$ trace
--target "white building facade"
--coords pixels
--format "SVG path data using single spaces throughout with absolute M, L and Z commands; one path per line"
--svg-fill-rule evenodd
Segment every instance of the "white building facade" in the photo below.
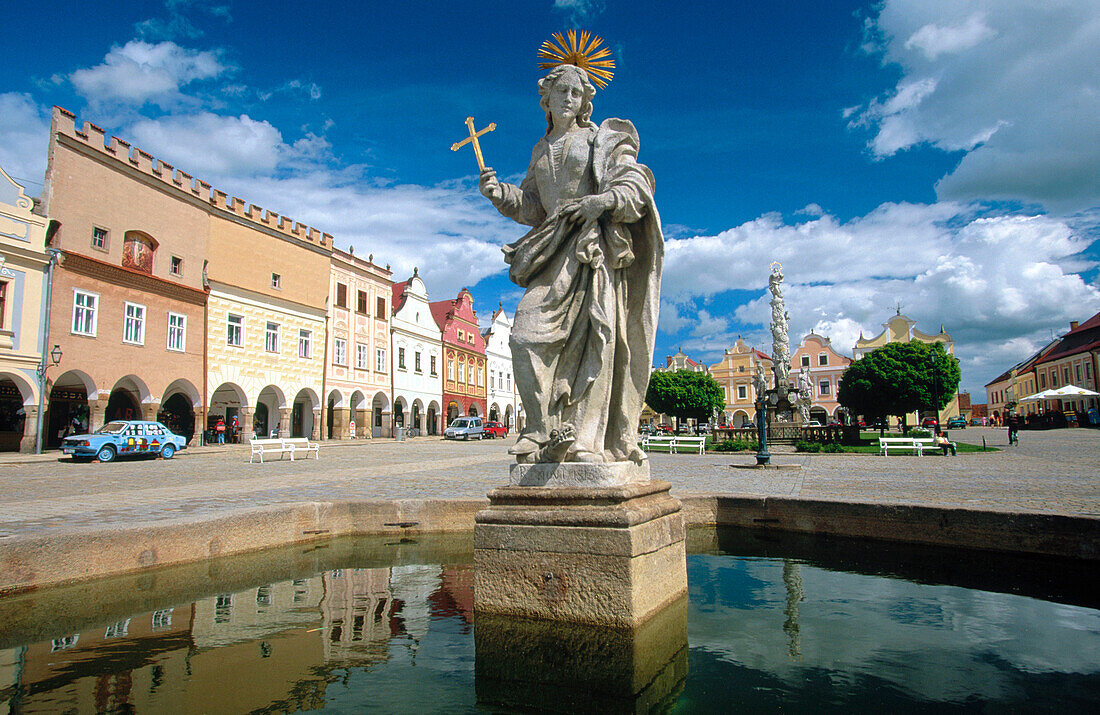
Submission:
M 393 313 L 391 321 L 391 337 L 393 361 L 393 382 L 395 420 L 400 416 L 401 425 L 422 435 L 437 435 L 442 433 L 441 406 L 443 402 L 442 391 L 442 333 L 431 313 L 426 286 L 415 268 L 411 278 L 393 285 Z
M 486 356 L 488 372 L 487 413 L 489 421 L 500 421 L 511 431 L 515 431 L 517 424 L 517 395 L 513 379 L 512 357 L 509 343 L 512 321 L 501 307 L 493 313 L 491 325 L 482 332 L 486 345 Z

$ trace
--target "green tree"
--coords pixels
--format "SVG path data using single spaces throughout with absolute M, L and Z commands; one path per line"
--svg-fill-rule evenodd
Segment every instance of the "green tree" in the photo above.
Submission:
M 719 410 L 725 406 L 725 398 L 721 386 L 708 374 L 686 370 L 652 372 L 645 399 L 646 403 L 656 412 L 672 416 L 678 419 L 693 418 L 701 422 L 707 422 Z
M 958 360 L 945 352 L 941 343 L 928 344 L 912 341 L 904 343 L 890 343 L 853 362 L 841 377 L 838 392 L 838 401 L 852 414 L 885 421 L 888 415 L 902 417 L 920 409 L 940 411 L 949 403 L 957 391 L 961 376 Z

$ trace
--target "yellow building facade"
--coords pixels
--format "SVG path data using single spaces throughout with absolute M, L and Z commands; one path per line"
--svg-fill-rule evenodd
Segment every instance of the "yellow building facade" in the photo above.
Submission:
M 726 403 L 719 421 L 732 427 L 740 427 L 751 426 L 756 414 L 755 402 L 756 396 L 753 380 L 758 365 L 763 367 L 767 384 L 771 387 L 774 381 L 771 358 L 762 352 L 746 344 L 743 339 L 738 338 L 733 347 L 726 350 L 721 361 L 709 366 L 709 373 L 723 388 Z

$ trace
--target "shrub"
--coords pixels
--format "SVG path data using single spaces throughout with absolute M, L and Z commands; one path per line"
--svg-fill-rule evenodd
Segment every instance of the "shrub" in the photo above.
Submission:
M 828 453 L 840 453 L 844 451 L 842 446 L 838 443 L 828 443 L 824 444 L 821 451 Z
M 816 453 L 822 451 L 822 444 L 817 442 L 808 442 L 799 440 L 795 444 L 796 452 L 801 452 Z
M 720 442 L 715 445 L 714 450 L 720 452 L 734 452 L 750 450 L 754 451 L 758 450 L 758 444 L 754 441 L 749 441 L 739 438 L 734 439 L 727 439 Z

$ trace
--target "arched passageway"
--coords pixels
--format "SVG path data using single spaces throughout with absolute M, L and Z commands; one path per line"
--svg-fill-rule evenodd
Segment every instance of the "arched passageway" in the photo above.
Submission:
M 87 395 L 96 393 L 95 385 L 88 376 L 77 371 L 69 371 L 64 373 L 55 380 L 51 389 L 44 422 L 45 426 L 44 447 L 50 449 L 58 448 L 63 438 L 70 434 L 80 434 L 89 432 L 91 428 L 91 407 Z
M 296 437 L 315 438 L 319 436 L 315 433 L 316 421 L 319 416 L 320 402 L 313 390 L 304 388 L 296 394 L 292 407 L 290 422 L 290 437 Z
M 0 451 L 32 451 L 34 446 L 34 432 L 35 426 L 33 416 L 28 420 L 28 406 L 33 406 L 33 391 L 23 380 L 8 374 L 0 374 Z

